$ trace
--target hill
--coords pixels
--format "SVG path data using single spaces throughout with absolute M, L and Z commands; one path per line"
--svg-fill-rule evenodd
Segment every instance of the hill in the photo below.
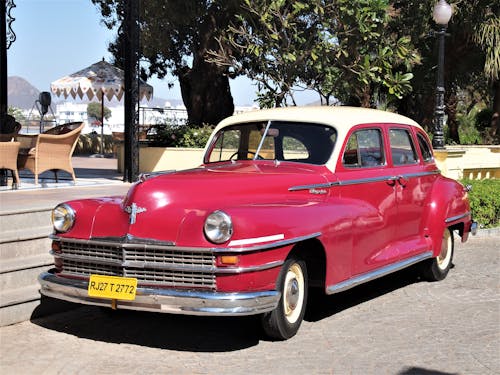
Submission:
M 7 87 L 8 87 L 7 93 L 8 95 L 8 105 L 23 109 L 31 109 L 38 98 L 40 91 L 23 78 L 15 76 L 8 77 Z

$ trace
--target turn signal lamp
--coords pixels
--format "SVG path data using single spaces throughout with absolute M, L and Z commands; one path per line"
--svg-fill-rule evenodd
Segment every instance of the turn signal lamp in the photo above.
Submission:
M 220 256 L 219 260 L 221 265 L 230 266 L 237 265 L 239 262 L 239 256 L 233 255 L 222 255 L 224 256 Z

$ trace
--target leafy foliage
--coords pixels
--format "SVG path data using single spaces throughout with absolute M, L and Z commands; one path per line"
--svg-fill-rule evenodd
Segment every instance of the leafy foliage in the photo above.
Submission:
M 234 105 L 230 90 L 227 70 L 210 63 L 205 58 L 207 49 L 217 49 L 216 37 L 227 28 L 229 22 L 240 8 L 240 2 L 236 0 L 168 0 L 141 1 L 140 11 L 141 45 L 141 75 L 143 79 L 156 75 L 160 78 L 164 78 L 170 73 L 179 80 L 183 100 L 188 112 L 190 126 L 200 126 L 204 123 L 216 123 L 233 113 Z M 110 28 L 121 25 L 124 15 L 123 0 L 92 0 L 102 14 L 104 24 Z M 117 38 L 109 47 L 115 58 L 117 65 L 123 66 L 123 47 L 126 36 L 124 30 L 120 27 Z
M 387 0 L 362 0 L 354 2 L 346 0 L 327 1 L 323 0 L 296 1 L 292 2 L 280 0 L 245 0 L 244 8 L 248 16 L 239 15 L 237 23 L 231 25 L 227 34 L 219 38 L 220 45 L 230 46 L 211 52 L 214 62 L 246 74 L 259 83 L 259 103 L 265 107 L 295 104 L 293 93 L 295 86 L 315 89 L 328 104 L 332 96 L 343 102 L 365 106 L 375 106 L 374 93 L 383 94 L 387 100 L 399 98 L 411 91 L 412 67 L 419 62 L 419 56 L 408 36 L 399 35 L 388 27 L 394 16 Z M 227 51 L 238 51 L 234 55 Z
M 87 105 L 87 114 L 88 118 L 93 118 L 99 121 L 102 117 L 101 108 L 101 103 L 96 102 L 92 102 Z M 107 107 L 105 105 L 103 108 L 104 115 L 104 119 L 109 120 L 112 114 L 111 110 Z
M 448 25 L 445 44 L 445 63 L 444 70 L 446 114 L 449 131 L 447 143 L 460 143 L 458 113 L 467 114 L 475 104 L 481 104 L 498 108 L 500 104 L 500 86 L 494 82 L 485 80 L 484 68 L 486 57 L 485 51 L 489 47 L 479 45 L 476 36 L 481 26 L 495 15 L 500 14 L 500 3 L 495 0 L 448 0 L 453 9 L 453 15 Z M 435 101 L 435 85 L 437 57 L 437 39 L 433 30 L 436 26 L 432 19 L 432 11 L 436 0 L 423 0 L 418 2 L 402 0 L 394 0 L 390 2 L 399 16 L 399 22 L 395 27 L 405 28 L 413 43 L 418 49 L 422 57 L 422 64 L 412 69 L 415 77 L 412 81 L 413 93 L 405 96 L 398 106 L 398 112 L 413 118 L 429 130 L 432 129 Z M 463 92 L 467 93 L 469 102 L 466 107 L 459 108 L 460 98 Z M 492 39 L 486 42 L 490 48 Z M 496 35 L 500 33 L 497 28 Z
M 204 148 L 214 128 L 212 125 L 206 125 L 196 128 L 183 125 L 162 124 L 156 127 L 156 133 L 151 137 L 153 141 L 149 143 L 153 146 L 170 147 L 202 148 Z
M 500 226 L 500 180 L 494 179 L 488 180 L 466 180 L 460 181 L 465 185 L 472 185 L 472 190 L 469 194 L 469 198 L 474 219 L 479 223 L 480 227 L 487 228 L 496 227 Z

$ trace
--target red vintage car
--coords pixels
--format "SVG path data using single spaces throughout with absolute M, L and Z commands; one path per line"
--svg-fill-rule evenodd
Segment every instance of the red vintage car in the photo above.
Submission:
M 376 110 L 344 107 L 296 107 L 249 112 L 228 118 L 218 125 L 207 144 L 202 166 L 190 170 L 142 175 L 125 196 L 70 201 L 59 205 L 53 210 L 52 252 L 56 267 L 39 275 L 42 295 L 70 301 L 113 308 L 197 315 L 260 315 L 264 332 L 273 339 L 288 339 L 296 333 L 304 316 L 309 287 L 319 287 L 327 294 L 337 293 L 417 263 L 427 280 L 440 280 L 447 276 L 452 261 L 455 231 L 464 242 L 478 227 L 472 219 L 466 188 L 455 181 L 442 176 L 435 163 L 428 136 L 417 123 L 400 115 Z

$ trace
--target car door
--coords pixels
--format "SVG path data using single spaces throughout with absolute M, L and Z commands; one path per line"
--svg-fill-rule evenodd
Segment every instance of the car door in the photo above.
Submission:
M 427 163 L 433 159 L 429 145 L 421 133 L 417 139 L 421 148 L 427 148 L 422 152 L 418 152 L 415 132 L 408 126 L 390 125 L 388 131 L 390 160 L 389 164 L 396 178 L 395 188 L 397 209 L 397 224 L 395 225 L 394 242 L 402 259 L 429 249 L 430 244 L 425 235 L 423 224 L 422 215 L 430 197 L 429 193 L 437 174 L 437 168 Z
M 336 173 L 344 214 L 350 219 L 351 245 L 351 275 L 358 275 L 392 262 L 397 255 L 391 253 L 390 248 L 394 235 L 397 213 L 395 182 L 387 163 L 383 127 L 375 125 L 363 125 L 354 128 L 348 136 L 336 168 Z

